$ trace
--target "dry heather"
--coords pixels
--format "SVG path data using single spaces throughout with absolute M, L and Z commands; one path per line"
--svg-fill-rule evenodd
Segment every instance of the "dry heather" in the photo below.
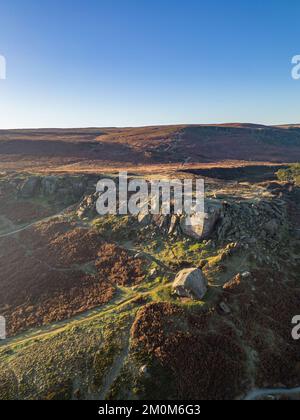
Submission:
M 35 227 L 21 233 L 19 239 L 3 238 L 0 244 L 0 263 L 1 267 L 0 280 L 1 293 L 0 298 L 0 311 L 7 319 L 9 336 L 15 334 L 21 330 L 69 318 L 111 300 L 119 285 L 133 285 L 141 282 L 143 278 L 145 265 L 141 260 L 130 257 L 127 252 L 111 244 L 104 243 L 100 236 L 96 232 L 80 228 L 75 228 L 71 231 L 72 224 L 60 222 L 53 222 Z
M 148 305 L 140 310 L 132 329 L 133 351 L 150 359 L 161 366 L 161 377 L 152 377 L 156 383 L 150 385 L 162 390 L 161 382 L 166 370 L 171 372 L 174 394 L 164 396 L 183 400 L 212 399 L 227 399 L 234 398 L 242 390 L 246 377 L 246 354 L 238 342 L 237 336 L 234 330 L 224 323 L 222 329 L 222 322 L 217 328 L 211 324 L 214 314 L 191 314 L 186 310 L 167 303 L 156 303 Z
M 130 256 L 127 251 L 113 244 L 108 244 L 106 243 L 101 246 L 99 250 L 96 262 L 96 267 L 99 273 L 111 283 L 121 286 L 130 286 L 138 284 L 144 280 L 145 262 L 141 259 L 136 259 Z
M 300 378 L 300 373 L 297 367 L 300 361 L 298 345 L 291 337 L 291 321 L 293 317 L 299 311 L 300 291 L 297 282 L 291 281 L 287 284 L 278 273 L 270 270 L 257 270 L 253 275 L 252 281 L 243 280 L 240 284 L 236 283 L 236 287 L 227 288 L 225 293 L 228 303 L 238 308 L 235 324 L 244 331 L 244 339 L 248 346 L 254 349 L 257 354 L 256 384 L 260 386 L 275 386 L 283 383 L 290 386 L 297 384 Z
M 58 398 L 78 398 L 103 397 L 162 399 L 224 399 L 241 398 L 252 388 L 299 386 L 300 376 L 299 343 L 291 339 L 291 319 L 299 310 L 300 293 L 299 282 L 299 227 L 300 195 L 290 184 L 252 185 L 236 184 L 210 180 L 208 195 L 223 201 L 223 215 L 207 241 L 187 238 L 180 228 L 167 237 L 168 228 L 138 224 L 136 219 L 110 217 L 93 219 L 94 215 L 79 219 L 75 212 L 40 223 L 11 237 L 0 239 L 0 313 L 7 318 L 9 336 L 29 328 L 66 320 L 62 325 L 50 324 L 46 331 L 35 330 L 7 341 L 0 350 L 0 364 L 5 368 L 0 376 L 0 395 L 12 398 L 16 396 Z M 171 283 L 180 267 L 202 267 L 209 284 L 208 293 L 200 303 L 171 295 Z M 15 389 L 14 378 L 10 376 L 9 368 L 17 375 L 19 388 Z M 107 306 L 91 312 L 86 311 L 109 302 Z M 92 341 L 88 359 L 84 347 Z M 153 131 L 153 139 L 147 139 L 147 147 L 157 140 Z M 85 312 L 81 317 L 70 322 L 69 318 Z M 127 251 L 122 245 L 131 248 L 132 252 Z M 132 257 L 137 253 L 144 258 Z M 212 170 L 218 178 L 220 173 Z
M 25 224 L 33 220 L 42 219 L 50 216 L 52 213 L 51 209 L 46 208 L 43 206 L 35 203 L 35 204 L 28 202 L 3 202 L 1 205 L 1 214 L 8 218 L 12 222 L 15 224 Z
M 300 290 L 294 282 L 286 283 L 272 270 L 258 270 L 248 279 L 237 276 L 224 286 L 224 290 L 219 297 L 219 302 L 225 302 L 231 310 L 229 316 L 218 310 L 218 304 L 209 311 L 198 310 L 192 312 L 187 308 L 179 307 L 169 303 L 159 303 L 149 304 L 140 310 L 131 331 L 133 351 L 138 360 L 155 367 L 159 366 L 159 374 L 153 375 L 151 381 L 146 381 L 141 388 L 141 396 L 151 393 L 151 387 L 162 389 L 163 377 L 172 381 L 173 387 L 168 388 L 164 397 L 182 399 L 225 399 L 238 398 L 248 387 L 266 387 L 295 386 L 299 384 L 300 376 L 300 360 L 298 344 L 292 340 L 289 327 L 292 318 L 299 308 Z

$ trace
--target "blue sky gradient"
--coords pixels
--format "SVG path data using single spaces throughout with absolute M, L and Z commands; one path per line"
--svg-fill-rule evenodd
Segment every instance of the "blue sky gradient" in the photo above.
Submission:
M 266 0 L 262 1 L 236 0 L 181 0 L 61 0 L 10 0 L 4 0 L 0 8 L 0 54 L 5 56 L 7 61 L 7 81 L 0 80 L 0 128 L 116 126 L 187 123 L 248 122 L 271 124 L 288 123 L 300 123 L 300 82 L 291 79 L 292 57 L 300 52 L 300 1 Z

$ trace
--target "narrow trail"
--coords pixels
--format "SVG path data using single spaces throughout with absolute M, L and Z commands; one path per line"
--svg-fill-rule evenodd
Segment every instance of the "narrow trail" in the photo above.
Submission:
M 130 248 L 123 245 L 127 250 L 133 253 L 138 254 L 153 262 L 154 262 L 162 268 L 167 272 L 174 274 L 176 272 L 159 260 L 152 255 L 144 251 L 139 250 L 134 248 Z
M 31 341 L 44 338 L 50 334 L 57 334 L 62 332 L 67 328 L 73 325 L 73 324 L 77 326 L 84 323 L 89 322 L 97 318 L 104 316 L 121 309 L 134 302 L 139 297 L 145 297 L 161 287 L 161 284 L 145 292 L 127 292 L 127 296 L 119 296 L 106 304 L 96 307 L 67 319 L 59 321 L 43 326 L 37 327 L 1 341 L 0 342 L 0 351 L 4 348 L 9 347 L 12 345 L 21 345 Z
M 77 315 L 71 318 L 47 325 L 30 330 L 2 341 L 0 341 L 0 349 L 16 344 L 20 345 L 33 340 L 40 339 L 47 336 L 48 334 L 64 332 L 65 328 L 73 324 L 73 323 L 77 325 L 90 321 L 100 316 L 104 316 L 130 303 L 135 300 L 138 294 L 133 294 L 124 299 L 114 301 L 116 302 L 111 302 L 106 305 L 103 305 L 99 307 L 96 307 L 86 312 Z
M 29 341 L 45 337 L 49 334 L 62 332 L 66 328 L 74 323 L 77 325 L 92 320 L 97 317 L 104 315 L 103 316 L 124 306 L 135 300 L 137 296 L 143 295 L 148 293 L 139 292 L 141 293 L 131 293 L 126 297 L 117 298 L 105 305 L 93 308 L 83 313 L 73 316 L 72 318 L 66 319 L 25 331 L 15 336 L 9 338 L 0 342 L 0 349 L 16 344 L 23 344 Z M 3 238 L 15 235 L 31 227 L 41 223 L 46 222 L 54 218 L 63 216 L 69 211 L 73 209 L 75 205 L 72 205 L 56 214 L 34 222 L 26 226 L 0 236 L 0 239 Z M 170 268 L 150 254 L 128 246 L 120 245 L 129 251 L 135 254 L 139 253 L 149 260 L 155 262 L 166 271 L 170 273 L 173 273 Z M 52 271 L 64 272 L 68 272 L 76 270 L 84 271 L 86 268 L 86 264 L 79 266 L 74 266 L 66 268 L 60 267 L 55 267 L 50 265 L 45 261 L 36 258 L 36 262 L 44 264 Z
M 120 374 L 122 369 L 124 365 L 124 363 L 129 354 L 129 342 L 128 342 L 123 350 L 120 355 L 118 355 L 114 361 L 110 371 L 104 381 L 103 387 L 100 395 L 97 399 L 101 401 L 107 400 L 106 399 L 107 395 L 111 388 L 113 384 Z
M 74 208 L 75 205 L 73 204 L 74 205 L 67 207 L 69 208 L 64 209 L 58 213 L 47 217 L 43 219 L 39 220 L 38 220 L 27 225 L 5 234 L 0 235 L 0 239 L 15 235 L 28 229 L 38 224 L 49 221 L 54 218 L 64 216 L 66 212 Z

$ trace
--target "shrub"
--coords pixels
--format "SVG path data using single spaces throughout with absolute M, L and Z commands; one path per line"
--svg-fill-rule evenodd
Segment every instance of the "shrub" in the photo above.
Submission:
M 297 185 L 300 185 L 300 163 L 295 163 L 297 164 L 290 165 L 290 167 L 285 169 L 280 169 L 276 174 L 279 180 L 282 181 L 292 181 L 296 182 Z

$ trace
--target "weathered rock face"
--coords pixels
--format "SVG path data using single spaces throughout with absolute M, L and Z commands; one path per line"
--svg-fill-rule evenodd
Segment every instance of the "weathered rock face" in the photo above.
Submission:
M 170 215 L 166 215 L 160 214 L 158 215 L 153 215 L 152 218 L 153 222 L 156 226 L 162 230 L 168 231 L 169 230 L 170 222 Z
M 47 176 L 42 179 L 41 185 L 41 189 L 40 194 L 46 197 L 52 197 L 61 200 L 65 198 L 66 200 L 70 199 L 78 199 L 82 197 L 87 187 L 87 179 L 84 177 L 65 177 Z
M 182 218 L 180 223 L 183 233 L 187 235 L 196 239 L 201 240 L 208 239 L 212 233 L 217 223 L 220 219 L 222 215 L 222 206 L 221 202 L 215 201 L 210 200 L 205 202 L 205 213 L 192 215 L 190 218 L 186 217 Z
M 29 177 L 21 186 L 19 190 L 19 193 L 20 197 L 25 198 L 30 198 L 35 196 L 39 194 L 39 192 L 41 184 L 41 178 L 36 176 L 32 176 L 34 177 Z
M 149 213 L 145 214 L 146 213 L 140 213 L 137 217 L 138 222 L 143 226 L 154 225 L 158 228 L 163 232 L 168 235 L 175 234 L 179 227 L 180 216 L 174 214 L 172 215 L 162 215 L 164 214 L 153 215 Z
M 169 229 L 168 233 L 169 235 L 174 233 L 177 227 L 178 223 L 178 216 L 176 215 L 172 215 L 171 218 L 170 222 Z
M 173 215 L 165 215 L 161 214 L 155 215 L 147 214 L 140 214 L 138 217 L 138 222 L 144 225 L 151 224 L 155 225 L 162 231 L 169 235 L 180 232 L 187 236 L 200 240 L 208 239 L 212 234 L 216 227 L 216 225 L 222 216 L 222 211 L 223 207 L 221 201 L 213 200 L 207 200 L 205 204 L 205 213 L 195 214 L 189 217 L 185 215 L 171 214 Z
M 84 197 L 84 198 L 79 205 L 79 206 L 77 210 L 77 216 L 82 219 L 89 217 L 95 217 L 97 213 L 96 208 L 96 204 L 98 197 L 98 195 L 99 194 L 95 193 L 90 195 Z
M 40 196 L 46 198 L 57 201 L 67 203 L 80 199 L 88 188 L 89 181 L 87 177 L 81 176 L 77 177 L 67 176 L 33 176 L 26 179 L 18 188 L 18 195 L 22 198 L 28 199 Z
M 181 297 L 186 297 L 198 300 L 202 300 L 207 292 L 208 288 L 208 283 L 201 270 L 196 268 L 191 268 L 189 269 L 185 269 L 179 272 L 176 277 L 173 284 L 172 289 L 173 289 L 173 293 Z
M 46 176 L 48 177 L 44 177 L 41 182 L 41 193 L 46 196 L 54 195 L 58 188 L 59 179 L 57 177 L 51 176 Z

